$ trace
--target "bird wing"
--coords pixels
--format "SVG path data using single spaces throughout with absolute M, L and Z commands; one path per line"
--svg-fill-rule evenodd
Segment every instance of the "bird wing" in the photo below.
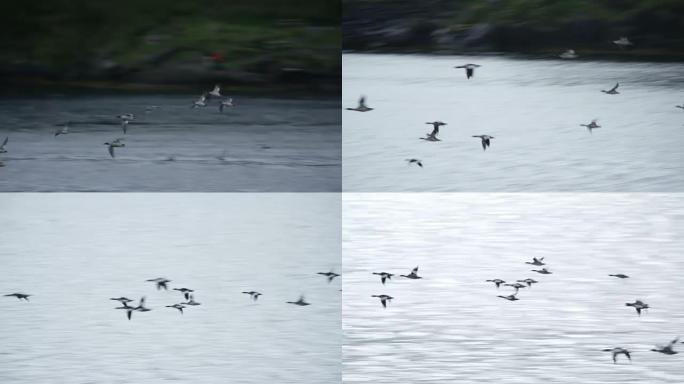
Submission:
M 8 138 L 7 136 L 3 142 L 2 146 L 4 147 L 8 142 Z
M 414 274 L 418 272 L 419 267 L 417 266 L 412 270 L 412 274 L 413 272 Z
M 114 149 L 115 148 L 111 145 L 108 146 L 108 151 L 111 157 L 114 158 L 115 158 Z
M 468 79 L 472 77 L 474 73 L 474 68 L 469 68 L 471 67 L 467 68 L 466 69 L 466 74 Z
M 366 100 L 365 96 L 361 96 L 361 98 L 359 100 L 359 107 L 365 107 L 366 105 Z
M 631 357 L 629 351 L 625 350 L 623 350 L 624 355 L 631 361 Z
M 614 91 L 619 87 L 619 83 L 615 83 L 617 84 L 610 90 L 610 92 Z
M 669 343 L 670 348 L 671 347 L 675 345 L 679 340 L 679 337 L 676 338 Z
M 382 304 L 385 309 L 386 307 L 386 299 L 382 298 L 381 301 Z

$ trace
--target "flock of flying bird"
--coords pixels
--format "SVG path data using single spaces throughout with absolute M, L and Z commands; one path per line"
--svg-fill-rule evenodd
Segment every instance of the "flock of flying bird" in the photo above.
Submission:
M 146 296 L 140 298 L 137 305 L 132 305 L 133 300 L 124 296 L 111 298 L 109 299 L 121 303 L 121 306 L 113 308 L 119 310 L 125 310 L 128 320 L 131 320 L 133 312 L 147 312 L 153 310 L 145 306 Z M 177 309 L 182 315 L 184 309 L 193 306 L 198 306 L 202 304 L 196 301 L 194 297 L 195 290 L 184 287 L 172 288 L 172 290 L 177 291 L 183 295 L 185 301 L 176 303 L 164 306 L 167 308 Z M 155 284 L 157 290 L 163 290 L 168 291 L 171 280 L 161 277 L 145 280 Z M 20 293 L 12 293 L 4 295 L 6 297 L 15 297 L 20 301 L 29 301 L 30 294 Z M 288 301 L 285 303 L 301 306 L 307 306 L 312 304 L 305 300 L 304 295 L 301 295 L 297 301 Z M 325 276 L 330 284 L 334 279 L 340 275 L 332 271 L 328 272 L 319 272 L 316 274 Z M 242 294 L 247 294 L 254 302 L 263 294 L 257 291 L 251 290 L 249 291 L 242 291 Z
M 516 291 L 508 295 L 498 295 L 496 296 L 509 301 L 516 301 L 520 300 L 517 296 L 520 289 L 525 288 L 531 288 L 533 284 L 540 283 L 537 280 L 530 278 L 516 280 L 515 283 L 508 283 L 504 280 L 497 278 L 485 280 L 494 284 L 498 290 L 502 286 L 508 286 Z M 531 271 L 544 275 L 554 274 L 545 267 L 544 257 L 533 257 L 532 261 L 524 262 L 527 264 L 537 267 L 543 267 L 539 269 L 532 269 Z M 678 337 L 666 345 L 658 346 L 650 350 L 668 355 L 673 355 L 679 353 L 674 350 L 674 345 L 679 341 Z M 627 348 L 620 347 L 602 349 L 603 351 L 612 353 L 613 362 L 616 364 L 618 355 L 623 354 L 631 361 L 631 353 Z M 640 317 L 642 310 L 650 309 L 649 305 L 642 301 L 637 299 L 632 303 L 625 303 L 626 306 L 635 308 L 636 312 Z M 387 308 L 387 304 L 395 298 L 386 294 L 370 296 L 379 299 L 384 309 Z M 386 272 L 372 272 L 373 275 L 380 276 L 380 280 L 383 285 L 396 274 Z M 400 275 L 400 277 L 411 279 L 423 279 L 418 274 L 419 267 L 417 266 L 407 275 Z M 621 279 L 626 279 L 630 277 L 619 272 L 619 274 L 609 274 L 609 276 Z
M 447 125 L 447 123 L 440 121 L 426 122 L 426 124 L 433 126 L 433 130 L 424 137 L 420 137 L 419 139 L 431 142 L 437 142 L 442 140 L 437 137 L 441 126 Z M 367 112 L 375 110 L 367 105 L 365 96 L 361 96 L 356 107 L 345 109 L 358 112 Z M 464 65 L 456 66 L 453 68 L 461 69 L 465 69 L 466 77 L 468 80 L 474 76 L 475 69 L 482 66 L 478 64 L 469 63 Z M 486 134 L 471 136 L 480 140 L 484 152 L 491 146 L 491 140 L 496 137 Z M 622 49 L 635 45 L 626 37 L 622 37 L 612 42 Z M 579 57 L 574 50 L 570 49 L 558 56 L 564 59 L 573 59 Z M 579 124 L 586 128 L 590 134 L 593 129 L 602 127 L 597 123 L 598 119 L 593 119 L 589 124 Z M 616 83 L 611 89 L 600 91 L 606 94 L 613 95 L 619 94 L 618 89 L 620 83 Z M 414 158 L 404 159 L 410 165 L 415 164 L 422 168 L 423 164 L 421 159 Z M 684 110 L 684 104 L 675 106 Z
M 220 112 L 223 112 L 225 108 L 234 106 L 232 97 L 224 97 L 221 93 L 221 87 L 217 83 L 211 91 L 203 93 L 198 100 L 191 105 L 191 108 L 207 107 L 209 100 L 216 99 L 220 100 L 219 105 Z M 129 124 L 135 120 L 134 114 L 130 113 L 125 113 L 115 116 L 119 119 L 121 128 L 124 135 L 127 134 Z M 121 148 L 125 147 L 124 138 L 117 138 L 103 144 L 107 146 L 109 155 L 115 159 L 115 148 Z M 59 127 L 54 131 L 54 136 L 66 135 L 70 133 L 69 128 L 70 123 L 68 122 Z M 0 153 L 8 153 L 6 146 L 10 138 L 6 136 L 0 148 Z M 145 111 L 148 113 L 155 109 L 159 108 L 159 106 L 148 106 Z M 0 162 L 0 166 L 4 166 L 4 163 Z M 224 155 L 217 158 L 221 159 Z

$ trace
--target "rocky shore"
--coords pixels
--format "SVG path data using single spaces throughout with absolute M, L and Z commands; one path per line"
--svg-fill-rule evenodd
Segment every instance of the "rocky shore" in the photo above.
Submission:
M 345 0 L 343 16 L 343 49 L 356 51 L 445 53 L 449 54 L 497 52 L 555 56 L 567 49 L 574 49 L 582 57 L 606 57 L 627 59 L 684 60 L 684 3 L 668 2 L 655 2 L 653 7 L 642 6 L 638 9 L 622 9 L 617 13 L 608 8 L 589 8 L 590 2 L 573 1 L 559 2 L 535 2 L 543 5 L 536 9 L 516 9 L 534 1 L 457 1 L 429 0 L 425 2 Z M 612 42 L 622 36 L 628 36 L 635 45 L 622 50 Z M 545 9 L 543 4 L 566 3 L 567 7 L 549 6 Z

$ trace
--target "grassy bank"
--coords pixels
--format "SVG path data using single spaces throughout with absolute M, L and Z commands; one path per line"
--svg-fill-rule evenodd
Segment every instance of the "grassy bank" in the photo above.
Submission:
M 4 31 L 0 39 L 0 74 L 5 78 L 93 83 L 110 84 L 118 82 L 133 84 L 186 84 L 217 81 L 222 83 L 267 88 L 285 84 L 316 90 L 334 88 L 340 77 L 340 7 L 338 1 L 295 0 L 286 2 L 273 0 L 243 1 L 204 0 L 191 2 L 151 0 L 121 0 L 114 2 L 74 0 L 54 0 L 45 2 L 1 3 L 0 8 L 0 22 Z

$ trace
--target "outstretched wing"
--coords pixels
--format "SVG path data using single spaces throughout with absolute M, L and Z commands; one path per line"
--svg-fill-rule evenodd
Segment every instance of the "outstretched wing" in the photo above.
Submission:
M 108 151 L 111 157 L 114 158 L 115 158 L 114 149 L 115 148 L 111 145 L 108 146 Z
M 366 100 L 365 96 L 361 96 L 359 100 L 359 107 L 366 107 Z
M 619 83 L 615 83 L 617 84 L 610 90 L 610 92 L 614 91 L 619 87 Z

